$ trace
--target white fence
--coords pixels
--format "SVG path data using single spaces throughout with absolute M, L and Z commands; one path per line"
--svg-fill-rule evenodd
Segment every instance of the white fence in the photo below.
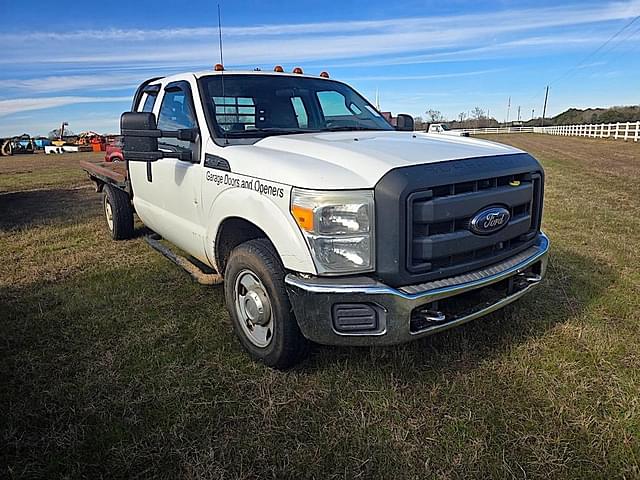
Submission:
M 607 138 L 640 141 L 640 121 L 638 122 L 624 122 L 605 124 L 590 124 L 535 127 L 509 127 L 487 128 L 465 129 L 459 131 L 472 135 L 481 134 L 526 133 L 538 133 L 554 135 L 571 136 L 578 136 L 594 138 Z
M 619 123 L 601 124 L 567 125 L 561 126 L 534 127 L 534 133 L 543 133 L 552 135 L 573 136 L 578 136 L 594 138 L 607 138 L 640 141 L 640 122 L 627 122 Z
M 465 129 L 455 130 L 463 133 L 467 133 L 471 135 L 480 134 L 486 134 L 519 133 L 533 133 L 535 127 L 493 127 L 489 128 L 481 128 Z

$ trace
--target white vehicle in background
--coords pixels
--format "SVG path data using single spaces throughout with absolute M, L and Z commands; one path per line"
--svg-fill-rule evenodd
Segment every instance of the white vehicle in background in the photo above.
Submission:
M 304 75 L 298 67 L 292 73 L 255 71 L 224 71 L 220 65 L 214 70 L 146 80 L 136 91 L 131 111 L 121 115 L 124 161 L 82 165 L 102 192 L 104 209 L 111 236 L 118 240 L 132 237 L 134 210 L 145 225 L 195 259 L 194 263 L 219 272 L 234 330 L 248 354 L 272 367 L 285 368 L 301 360 L 309 341 L 330 345 L 390 345 L 418 339 L 477 318 L 513 302 L 539 284 L 545 274 L 549 241 L 541 231 L 544 173 L 540 164 L 526 152 L 504 145 L 465 138 L 454 139 L 414 132 L 412 117 L 400 115 L 395 130 L 368 101 L 346 84 L 330 79 L 324 71 L 320 76 Z
M 433 123 L 428 126 L 427 133 L 432 133 L 448 135 L 455 136 L 464 136 L 468 137 L 470 135 L 462 130 L 453 130 L 449 128 L 446 124 L 440 123 Z

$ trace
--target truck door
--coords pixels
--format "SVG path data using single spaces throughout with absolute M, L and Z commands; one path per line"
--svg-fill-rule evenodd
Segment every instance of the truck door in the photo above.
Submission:
M 158 129 L 168 131 L 183 129 L 195 129 L 199 132 L 194 142 L 165 137 L 158 139 L 159 150 L 166 152 L 191 152 L 192 160 L 188 161 L 169 156 L 148 164 L 144 177 L 138 174 L 134 188 L 134 201 L 138 200 L 148 219 L 143 217 L 143 221 L 152 229 L 177 246 L 199 259 L 205 260 L 204 243 L 204 231 L 201 220 L 201 135 L 195 111 L 190 84 L 186 80 L 168 83 L 163 90 L 160 105 L 156 108 Z

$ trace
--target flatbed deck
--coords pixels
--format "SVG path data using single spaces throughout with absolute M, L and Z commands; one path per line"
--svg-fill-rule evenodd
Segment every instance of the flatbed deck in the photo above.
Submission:
M 126 165 L 125 162 L 106 162 L 102 161 L 98 162 L 84 160 L 79 162 L 84 171 L 85 170 L 91 179 L 99 186 L 100 183 L 107 183 L 123 190 L 128 191 L 129 185 Z

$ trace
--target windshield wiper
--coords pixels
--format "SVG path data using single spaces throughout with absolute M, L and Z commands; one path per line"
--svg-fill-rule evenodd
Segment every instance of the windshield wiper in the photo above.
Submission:
M 237 137 L 252 136 L 251 134 L 257 133 L 268 134 L 273 134 L 277 135 L 284 134 L 312 133 L 314 133 L 321 131 L 316 129 L 291 128 L 271 127 L 265 127 L 263 128 L 254 128 L 242 131 L 236 131 L 226 132 L 222 135 L 229 137 Z
M 324 131 L 329 131 L 333 132 L 344 131 L 381 131 L 385 129 L 374 127 L 352 126 L 340 126 L 338 127 L 328 127 L 321 130 Z

